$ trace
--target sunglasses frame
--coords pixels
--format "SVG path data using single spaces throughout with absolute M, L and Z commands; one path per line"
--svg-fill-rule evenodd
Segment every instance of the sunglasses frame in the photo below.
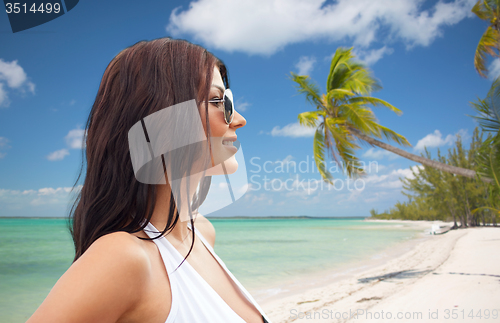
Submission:
M 222 99 L 217 99 L 209 100 L 208 103 L 223 103 L 223 109 L 224 119 L 226 123 L 226 124 L 230 125 L 232 122 L 234 118 L 234 111 L 235 113 L 234 105 L 234 101 L 232 92 L 229 88 L 224 91 Z M 229 122 L 227 119 L 226 112 L 226 106 L 227 102 L 230 102 L 231 106 L 231 113 L 229 117 L 230 118 Z

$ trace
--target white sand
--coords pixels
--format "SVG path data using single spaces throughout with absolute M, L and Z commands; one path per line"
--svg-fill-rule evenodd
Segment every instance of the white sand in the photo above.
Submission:
M 350 277 L 318 287 L 304 289 L 297 293 L 259 302 L 273 323 L 296 322 L 484 322 L 500 322 L 500 228 L 479 228 L 454 230 L 442 235 L 430 236 L 421 240 L 409 251 L 379 266 L 354 274 Z M 432 223 L 419 221 L 412 223 L 428 230 Z M 475 318 L 469 317 L 472 309 Z M 495 320 L 492 316 L 496 310 L 497 315 Z M 484 317 L 488 312 L 489 318 Z M 397 223 L 402 221 L 389 221 Z

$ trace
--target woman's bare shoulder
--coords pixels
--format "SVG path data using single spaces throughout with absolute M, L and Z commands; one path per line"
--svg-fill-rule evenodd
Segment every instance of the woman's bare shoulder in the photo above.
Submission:
M 116 258 L 115 261 L 130 261 L 134 262 L 139 260 L 139 264 L 144 264 L 143 260 L 147 260 L 147 254 L 143 247 L 143 242 L 137 237 L 132 234 L 123 231 L 119 231 L 105 235 L 97 239 L 88 249 L 83 255 L 82 257 L 91 255 L 95 257 L 99 257 L 105 255 Z
M 134 277 L 135 284 L 139 284 L 138 279 L 145 279 L 150 267 L 150 262 L 146 251 L 143 246 L 145 244 L 135 236 L 126 232 L 115 232 L 103 236 L 96 240 L 80 258 L 74 263 L 83 262 L 79 266 L 83 269 L 90 269 L 94 264 L 99 263 L 104 269 L 116 271 L 116 274 L 124 276 L 119 278 L 126 278 L 131 275 Z
M 215 241 L 216 236 L 215 229 L 212 224 L 207 218 L 202 215 L 198 213 L 196 217 L 195 225 L 195 229 L 198 229 L 206 240 L 209 242 L 212 247 L 214 247 Z
M 79 259 L 73 263 L 67 271 L 58 281 L 42 304 L 28 322 L 115 322 L 134 307 L 139 302 L 150 273 L 150 262 L 147 254 L 137 237 L 125 232 L 114 232 L 97 239 Z

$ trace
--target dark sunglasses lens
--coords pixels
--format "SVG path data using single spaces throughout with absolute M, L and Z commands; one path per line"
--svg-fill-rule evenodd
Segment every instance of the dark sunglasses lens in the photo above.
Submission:
M 226 95 L 225 94 L 224 101 L 224 115 L 225 119 L 228 124 L 232 122 L 233 112 L 233 103 L 231 98 Z

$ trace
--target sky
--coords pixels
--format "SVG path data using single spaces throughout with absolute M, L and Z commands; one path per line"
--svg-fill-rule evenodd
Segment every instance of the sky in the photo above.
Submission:
M 236 202 L 206 216 L 368 216 L 371 209 L 382 211 L 390 208 L 398 201 L 405 201 L 400 178 L 409 177 L 420 165 L 367 144 L 355 153 L 367 166 L 367 175 L 355 181 L 349 180 L 331 161 L 326 165 L 334 172 L 335 187 L 322 182 L 313 162 L 313 131 L 298 125 L 297 114 L 315 109 L 296 91 L 289 72 L 309 75 L 324 93 L 332 55 L 338 47 L 352 47 L 356 57 L 370 68 L 384 88 L 372 95 L 388 102 L 404 112 L 399 116 L 385 108 L 373 108 L 379 122 L 407 138 L 413 147 L 399 147 L 419 155 L 426 146 L 435 157 L 438 149 L 445 152 L 453 145 L 457 134 L 461 135 L 467 147 L 476 124 L 469 102 L 485 97 L 495 76 L 500 73 L 500 61 L 489 60 L 490 79 L 481 78 L 473 68 L 474 51 L 488 24 L 470 13 L 474 0 L 437 1 L 407 0 L 341 0 L 337 1 L 305 0 L 263 0 L 243 1 L 221 0 L 175 1 L 81 1 L 70 11 L 56 19 L 28 30 L 12 33 L 6 12 L 0 14 L 0 216 L 51 217 L 67 216 L 82 161 L 82 138 L 85 124 L 106 66 L 121 50 L 139 41 L 165 37 L 182 38 L 205 47 L 227 65 L 237 110 L 246 118 L 247 124 L 236 132 L 244 154 L 249 190 Z

